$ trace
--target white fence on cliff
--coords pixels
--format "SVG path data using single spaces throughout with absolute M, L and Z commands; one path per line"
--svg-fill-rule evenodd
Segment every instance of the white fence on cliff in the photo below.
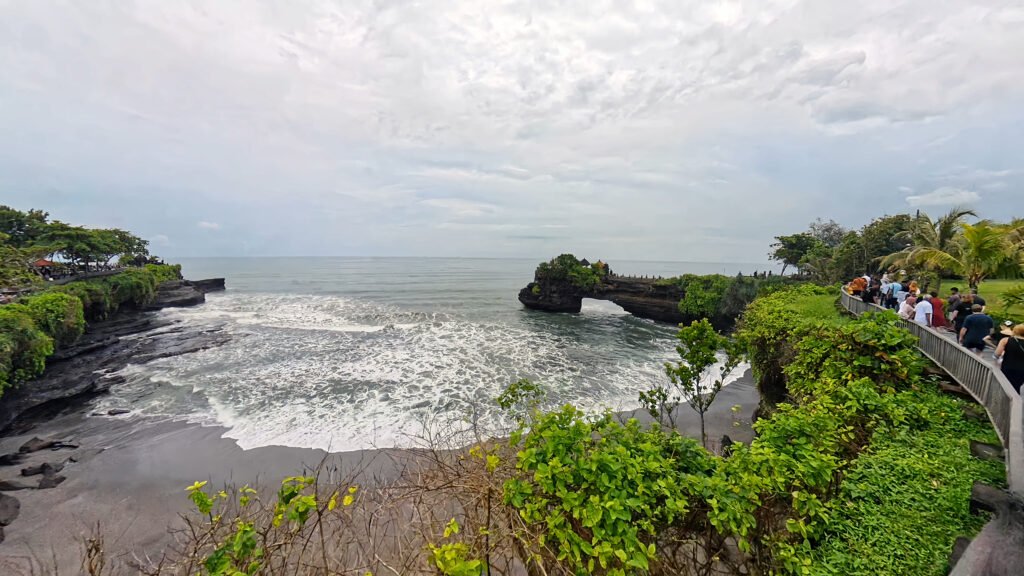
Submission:
M 984 407 L 1004 447 L 1009 487 L 1017 495 L 1024 496 L 1024 402 L 998 368 L 960 345 L 956 341 L 932 328 L 900 319 L 900 324 L 918 338 L 918 349 L 953 378 Z M 878 305 L 867 303 L 842 291 L 841 301 L 844 308 L 855 315 L 885 310 Z

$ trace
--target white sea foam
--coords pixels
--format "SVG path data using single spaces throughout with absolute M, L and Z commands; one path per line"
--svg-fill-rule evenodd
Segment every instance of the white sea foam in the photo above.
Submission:
M 205 306 L 164 313 L 190 323 L 223 325 L 235 337 L 225 346 L 124 369 L 125 383 L 116 386 L 104 406 L 132 405 L 137 412 L 228 427 L 227 435 L 245 448 L 269 445 L 321 448 L 337 451 L 411 445 L 422 432 L 422 421 L 433 418 L 459 419 L 474 411 L 486 421 L 498 418 L 493 399 L 510 382 L 525 376 L 541 381 L 551 392 L 553 403 L 571 402 L 587 410 L 636 408 L 637 391 L 666 380 L 661 363 L 674 357 L 671 329 L 637 322 L 617 309 L 587 302 L 582 315 L 565 317 L 558 329 L 543 329 L 517 317 L 499 320 L 448 313 L 417 312 L 340 296 L 230 293 L 211 297 Z

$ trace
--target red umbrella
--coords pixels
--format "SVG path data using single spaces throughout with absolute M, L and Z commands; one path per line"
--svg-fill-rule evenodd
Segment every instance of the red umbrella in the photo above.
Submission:
M 50 267 L 54 266 L 54 262 L 44 259 L 40 259 L 31 264 L 35 267 Z

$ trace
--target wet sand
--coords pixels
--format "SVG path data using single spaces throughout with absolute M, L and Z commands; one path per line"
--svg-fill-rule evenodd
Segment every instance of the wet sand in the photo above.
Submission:
M 410 452 L 396 449 L 372 450 L 329 454 L 320 450 L 271 446 L 242 451 L 234 441 L 222 437 L 226 429 L 130 416 L 90 417 L 81 412 L 66 414 L 40 424 L 25 434 L 0 438 L 0 454 L 15 452 L 29 438 L 59 438 L 78 445 L 78 449 L 45 450 L 31 454 L 23 464 L 0 467 L 0 479 L 37 483 L 39 477 L 21 478 L 19 471 L 23 466 L 72 459 L 60 473 L 68 479 L 54 488 L 5 492 L 21 500 L 21 515 L 5 529 L 6 540 L 0 544 L 0 575 L 52 574 L 56 566 L 61 574 L 79 574 L 83 541 L 100 525 L 108 552 L 120 558 L 158 556 L 173 540 L 169 530 L 183 525 L 179 515 L 191 510 L 183 489 L 197 480 L 208 480 L 212 486 L 247 484 L 273 488 L 284 478 L 313 468 L 322 462 L 337 479 L 353 476 L 364 485 L 396 478 Z M 749 373 L 722 390 L 706 417 L 710 447 L 715 448 L 723 434 L 738 442 L 751 440 L 750 418 L 758 402 L 757 392 Z M 677 424 L 684 433 L 699 438 L 699 421 L 689 405 L 678 408 Z M 637 412 L 636 417 L 649 421 L 649 415 Z

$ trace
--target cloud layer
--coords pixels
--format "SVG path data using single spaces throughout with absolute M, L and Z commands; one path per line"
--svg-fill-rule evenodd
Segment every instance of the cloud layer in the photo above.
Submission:
M 762 261 L 771 236 L 801 229 L 819 215 L 853 226 L 882 213 L 968 202 L 988 217 L 1021 212 L 1024 74 L 1024 9 L 1007 2 L 926 1 L 592 2 L 420 2 L 142 1 L 104 4 L 39 0 L 0 5 L 0 189 L 4 201 L 20 207 L 43 206 L 65 221 L 133 228 L 178 255 L 288 254 L 547 256 L 566 250 L 606 258 Z

